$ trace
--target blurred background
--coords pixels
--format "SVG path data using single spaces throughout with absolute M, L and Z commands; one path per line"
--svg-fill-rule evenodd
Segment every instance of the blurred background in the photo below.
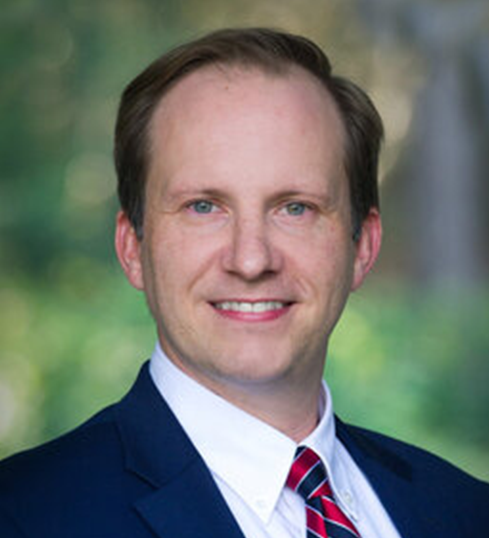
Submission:
M 336 71 L 366 87 L 384 117 L 387 133 L 381 172 L 385 241 L 382 257 L 365 288 L 353 296 L 331 343 L 326 372 L 335 398 L 336 410 L 345 420 L 385 432 L 437 452 L 470 472 L 489 479 L 489 199 L 487 173 L 489 161 L 489 5 L 486 0 L 117 0 L 3 0 L 0 24 L 0 457 L 50 438 L 72 428 L 101 407 L 121 397 L 133 381 L 139 365 L 150 356 L 156 337 L 142 296 L 127 285 L 117 265 L 112 244 L 116 198 L 111 152 L 113 127 L 120 91 L 145 65 L 169 47 L 221 26 L 271 25 L 307 35 L 320 43 L 331 57 Z

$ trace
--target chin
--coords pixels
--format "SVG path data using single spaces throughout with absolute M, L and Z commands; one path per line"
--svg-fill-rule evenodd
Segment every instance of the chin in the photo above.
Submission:
M 276 360 L 269 354 L 262 352 L 259 354 L 253 354 L 250 356 L 239 356 L 233 361 L 232 368 L 224 367 L 219 377 L 224 377 L 232 382 L 246 384 L 257 384 L 270 383 L 286 377 L 291 370 L 291 361 L 285 361 L 281 358 Z

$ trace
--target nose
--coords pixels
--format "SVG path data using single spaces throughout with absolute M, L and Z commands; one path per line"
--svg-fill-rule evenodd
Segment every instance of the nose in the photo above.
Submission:
M 256 218 L 244 218 L 234 221 L 230 242 L 224 256 L 223 266 L 226 271 L 234 274 L 247 281 L 255 281 L 279 272 L 282 262 L 279 250 L 274 244 L 272 233 L 264 219 Z

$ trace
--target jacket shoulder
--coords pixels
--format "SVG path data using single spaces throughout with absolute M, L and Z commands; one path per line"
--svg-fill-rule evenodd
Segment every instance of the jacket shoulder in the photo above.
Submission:
M 124 503 L 123 492 L 123 454 L 112 408 L 107 408 L 84 424 L 56 439 L 34 448 L 16 454 L 0 462 L 0 536 L 20 536 L 58 536 L 60 528 L 71 528 L 74 513 L 83 514 L 95 514 L 97 506 L 110 505 L 113 510 L 118 510 Z M 73 529 L 70 534 L 75 538 L 77 530 Z M 109 491 L 110 502 L 106 500 Z
M 476 478 L 435 454 L 413 445 L 373 431 L 358 427 L 344 424 L 337 420 L 339 438 L 374 485 L 387 483 L 386 476 L 395 477 L 395 483 L 400 485 L 404 494 L 418 496 L 433 509 L 439 508 L 445 512 L 447 518 L 451 512 L 459 521 L 463 519 L 469 526 L 474 521 L 486 521 L 489 529 L 489 484 Z
M 113 409 L 112 406 L 101 411 L 83 424 L 55 439 L 33 448 L 28 449 L 13 455 L 0 462 L 0 498 L 7 490 L 10 494 L 22 488 L 24 483 L 24 477 L 28 482 L 28 488 L 32 489 L 32 484 L 38 481 L 45 483 L 51 481 L 68 468 L 82 468 L 87 464 L 91 465 L 95 464 L 97 452 L 101 454 L 116 447 L 117 430 L 112 417 Z

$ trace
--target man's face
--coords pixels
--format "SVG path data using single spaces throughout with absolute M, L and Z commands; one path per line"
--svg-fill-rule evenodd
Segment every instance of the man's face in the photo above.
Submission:
M 379 215 L 374 211 L 366 221 L 360 243 L 353 243 L 348 183 L 343 168 L 344 129 L 335 106 L 323 87 L 299 68 L 283 76 L 269 76 L 257 70 L 220 70 L 208 67 L 185 77 L 164 97 L 155 114 L 151 128 L 151 151 L 142 242 L 138 242 L 126 216 L 119 214 L 116 244 L 121 262 L 132 285 L 144 291 L 156 322 L 161 346 L 171 360 L 199 382 L 224 395 L 232 385 L 271 386 L 321 378 L 329 336 L 352 288 L 358 287 L 374 260 L 380 239 Z

